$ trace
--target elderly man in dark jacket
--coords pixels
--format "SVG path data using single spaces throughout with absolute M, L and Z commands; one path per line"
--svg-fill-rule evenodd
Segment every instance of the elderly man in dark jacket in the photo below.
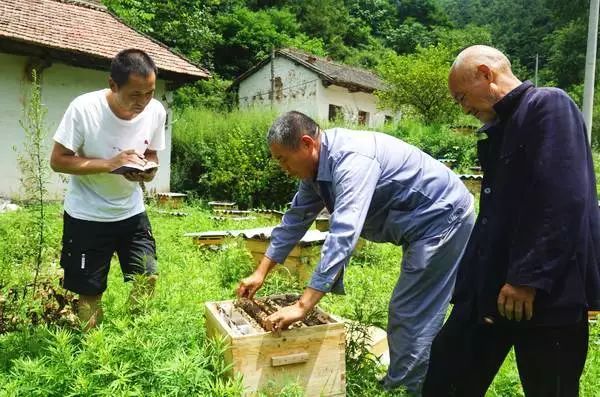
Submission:
M 514 346 L 520 377 L 526 396 L 577 396 L 588 347 L 588 310 L 600 308 L 600 217 L 591 152 L 582 115 L 571 99 L 560 89 L 534 87 L 531 82 L 521 82 L 512 73 L 510 63 L 504 54 L 488 46 L 472 46 L 461 52 L 453 64 L 449 78 L 449 87 L 452 95 L 465 111 L 486 124 L 480 131 L 488 137 L 479 141 L 478 154 L 484 173 L 478 218 L 459 268 L 453 301 L 455 305 L 450 317 L 434 341 L 423 396 L 451 397 L 483 396 L 509 351 Z

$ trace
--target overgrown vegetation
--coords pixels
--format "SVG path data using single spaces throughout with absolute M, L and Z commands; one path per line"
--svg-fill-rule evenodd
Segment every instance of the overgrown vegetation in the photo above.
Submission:
M 18 154 L 18 164 L 20 171 L 24 199 L 33 211 L 32 228 L 36 234 L 36 238 L 30 240 L 33 246 L 34 256 L 33 260 L 34 266 L 33 291 L 36 291 L 38 277 L 42 266 L 43 252 L 46 246 L 45 241 L 46 218 L 45 209 L 47 198 L 47 186 L 49 178 L 48 151 L 46 141 L 48 134 L 48 128 L 46 124 L 47 109 L 42 103 L 41 85 L 35 68 L 31 76 L 32 82 L 23 111 L 23 118 L 19 121 L 24 133 L 24 141 L 22 150 Z
M 32 73 L 32 83 L 24 97 L 26 98 L 22 117 L 20 121 L 24 134 L 22 147 L 16 148 L 19 170 L 21 174 L 22 202 L 25 206 L 15 217 L 4 216 L 0 225 L 0 334 L 26 326 L 43 323 L 56 324 L 69 327 L 75 324 L 74 306 L 76 302 L 74 295 L 58 288 L 47 280 L 53 272 L 50 265 L 55 260 L 59 249 L 57 229 L 61 227 L 51 220 L 47 211 L 47 186 L 49 178 L 48 151 L 46 143 L 48 131 L 45 121 L 46 109 L 42 102 L 42 94 L 38 75 L 34 69 Z
M 268 208 L 281 207 L 290 200 L 296 187 L 296 182 L 288 178 L 270 158 L 266 140 L 266 133 L 276 115 L 272 112 L 263 110 L 222 113 L 206 110 L 189 108 L 179 115 L 174 127 L 172 154 L 172 188 L 178 191 L 193 191 L 200 197 L 218 200 L 233 200 L 243 207 L 252 207 L 263 206 Z
M 428 57 L 423 54 L 431 51 L 433 55 L 445 49 L 450 51 L 447 57 L 452 58 L 460 49 L 472 44 L 488 44 L 498 47 L 508 55 L 518 77 L 535 80 L 536 58 L 539 65 L 537 78 L 540 85 L 558 86 L 576 97 L 583 84 L 589 0 L 540 0 L 515 2 L 511 0 L 315 0 L 296 1 L 291 0 L 103 0 L 109 9 L 139 30 L 161 41 L 209 69 L 215 75 L 211 83 L 201 83 L 179 90 L 174 97 L 177 105 L 200 105 L 218 109 L 231 107 L 233 100 L 222 88 L 227 87 L 232 80 L 266 57 L 272 48 L 294 47 L 341 62 L 378 71 L 392 87 L 388 95 L 395 100 L 390 103 L 394 107 L 405 105 L 407 98 L 413 107 L 423 101 L 399 94 L 406 80 L 410 83 L 419 73 L 427 78 L 417 82 L 418 88 L 409 85 L 412 94 L 423 99 L 422 92 L 433 92 L 429 77 L 445 75 L 449 64 L 436 56 Z M 437 111 L 434 117 L 421 113 L 426 121 L 433 120 L 451 122 L 455 111 L 447 113 Z M 436 77 L 435 92 L 444 91 L 446 84 Z M 426 109 L 438 107 L 425 104 Z
M 104 298 L 105 315 L 103 325 L 88 333 L 53 325 L 20 325 L 18 330 L 0 336 L 0 396 L 158 396 L 241 396 L 240 382 L 225 375 L 227 368 L 222 358 L 224 345 L 206 340 L 203 313 L 203 302 L 233 299 L 236 278 L 248 270 L 248 253 L 235 243 L 223 251 L 200 249 L 182 235 L 186 232 L 230 228 L 241 228 L 265 225 L 260 220 L 218 223 L 209 218 L 209 213 L 197 207 L 184 207 L 187 217 L 173 217 L 157 212 L 157 208 L 150 206 L 149 213 L 157 242 L 160 276 L 155 295 L 146 305 L 146 310 L 134 317 L 129 313 L 127 300 L 130 284 L 123 283 L 119 265 L 114 261 L 109 277 L 109 287 Z M 347 296 L 326 295 L 321 305 L 326 311 L 348 318 L 385 328 L 387 321 L 387 304 L 400 270 L 401 248 L 388 244 L 368 243 L 349 264 L 345 277 Z M 359 343 L 348 340 L 347 353 L 347 395 L 353 397 L 398 396 L 381 390 L 375 377 L 380 371 Z M 581 397 L 593 397 L 600 386 L 600 325 L 594 325 L 591 329 L 589 357 L 582 382 Z M 523 396 L 512 356 L 505 364 L 489 392 L 487 397 L 512 397 Z M 301 291 L 300 287 L 282 272 L 268 278 L 259 295 Z M 26 230 L 9 226 L 24 224 L 25 212 L 0 214 L 0 226 L 4 231 L 11 229 L 11 237 L 17 242 L 26 238 Z M 19 244 L 6 244 L 2 238 L 0 269 L 18 273 L 22 270 L 13 266 L 22 254 Z M 284 390 L 263 390 L 262 396 L 302 396 L 302 391 L 290 383 Z M 48 210 L 49 230 L 60 230 L 60 206 L 52 205 Z M 53 253 L 51 263 L 56 263 L 60 246 L 56 233 L 52 233 L 49 245 Z M 229 267 L 229 277 L 221 276 L 225 266 Z
M 198 198 L 220 200 L 233 200 L 243 207 L 258 207 L 277 208 L 282 207 L 292 199 L 298 183 L 285 175 L 276 163 L 271 160 L 266 141 L 266 133 L 276 115 L 268 110 L 238 110 L 225 113 L 202 109 L 189 108 L 179 114 L 175 123 L 173 137 L 171 182 L 173 190 L 193 192 Z M 443 125 L 435 125 L 425 126 L 418 122 L 407 120 L 399 124 L 386 126 L 384 131 L 420 148 L 435 158 L 451 158 L 456 160 L 457 169 L 466 170 L 476 162 L 475 144 L 477 138 L 473 133 L 465 134 L 458 133 Z M 347 128 L 364 129 L 364 127 L 348 124 Z M 322 128 L 328 128 L 334 125 L 325 121 Z

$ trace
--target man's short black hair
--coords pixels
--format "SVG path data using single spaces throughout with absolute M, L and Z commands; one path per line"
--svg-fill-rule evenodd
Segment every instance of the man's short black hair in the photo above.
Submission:
M 110 76 L 115 83 L 120 87 L 126 84 L 129 78 L 130 74 L 137 74 L 141 76 L 146 77 L 153 73 L 156 75 L 158 71 L 156 66 L 150 56 L 143 51 L 138 49 L 126 49 L 119 52 L 113 59 L 111 63 L 111 69 Z
M 307 135 L 316 138 L 320 129 L 319 125 L 310 117 L 298 111 L 289 111 L 280 116 L 272 125 L 267 134 L 267 139 L 268 145 L 277 144 L 290 149 L 297 149 L 300 145 L 300 140 L 303 135 Z

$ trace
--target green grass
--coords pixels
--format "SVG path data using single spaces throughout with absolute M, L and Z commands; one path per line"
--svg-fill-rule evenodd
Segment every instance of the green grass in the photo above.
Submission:
M 260 226 L 266 224 L 262 220 L 222 223 L 210 220 L 207 210 L 191 206 L 183 209 L 190 216 L 178 218 L 160 214 L 150 205 L 149 213 L 157 242 L 160 271 L 160 278 L 154 298 L 147 302 L 142 314 L 132 318 L 127 309 L 127 301 L 130 285 L 123 283 L 118 265 L 114 261 L 109 278 L 109 287 L 104 297 L 105 315 L 103 325 L 87 334 L 74 330 L 49 326 L 31 326 L 0 336 L 0 396 L 240 396 L 240 380 L 226 377 L 226 367 L 222 359 L 223 344 L 206 341 L 203 311 L 203 302 L 233 298 L 237 280 L 253 269 L 251 259 L 241 243 L 232 240 L 225 251 L 201 250 L 182 234 L 187 232 Z M 320 306 L 333 313 L 385 327 L 388 301 L 398 276 L 402 249 L 391 245 L 370 243 L 352 260 L 345 277 L 347 296 L 326 296 Z M 27 211 L 11 214 L 0 214 L 0 272 L 5 290 L 10 283 L 22 283 L 31 276 L 27 262 L 28 231 L 26 225 Z M 379 390 L 375 377 L 378 368 L 363 359 L 348 362 L 348 396 L 392 396 Z M 600 388 L 600 326 L 594 326 L 590 340 L 590 351 L 582 383 L 582 396 L 593 397 Z M 512 356 L 503 366 L 487 396 L 505 397 L 522 395 Z M 45 254 L 46 274 L 54 274 L 58 265 L 61 219 L 59 205 L 50 207 L 49 246 Z M 260 293 L 267 294 L 299 290 L 296 284 L 281 275 L 270 278 Z M 292 384 L 281 390 L 264 390 L 263 396 L 301 396 L 302 392 Z

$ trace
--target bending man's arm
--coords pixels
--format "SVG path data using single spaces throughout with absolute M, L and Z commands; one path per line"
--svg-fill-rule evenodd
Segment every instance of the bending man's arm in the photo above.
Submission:
M 275 228 L 271 234 L 271 242 L 265 255 L 252 275 L 240 281 L 237 291 L 238 297 L 245 297 L 252 299 L 257 291 L 261 288 L 266 276 L 277 263 L 283 263 L 293 248 L 302 238 L 318 214 L 324 207 L 323 201 L 309 184 L 301 181 L 299 189 L 292 202 L 292 207 L 285 214 L 280 225 Z
M 268 327 L 275 332 L 285 329 L 294 322 L 303 319 L 325 294 L 333 289 L 338 293 L 343 291 L 343 285 L 342 281 L 344 269 L 353 251 L 362 230 L 381 171 L 379 164 L 375 159 L 358 153 L 342 153 L 336 163 L 333 175 L 333 183 L 335 191 L 335 208 L 330 221 L 330 230 L 323 246 L 321 259 L 314 272 L 309 285 L 297 303 L 282 309 L 268 317 Z

